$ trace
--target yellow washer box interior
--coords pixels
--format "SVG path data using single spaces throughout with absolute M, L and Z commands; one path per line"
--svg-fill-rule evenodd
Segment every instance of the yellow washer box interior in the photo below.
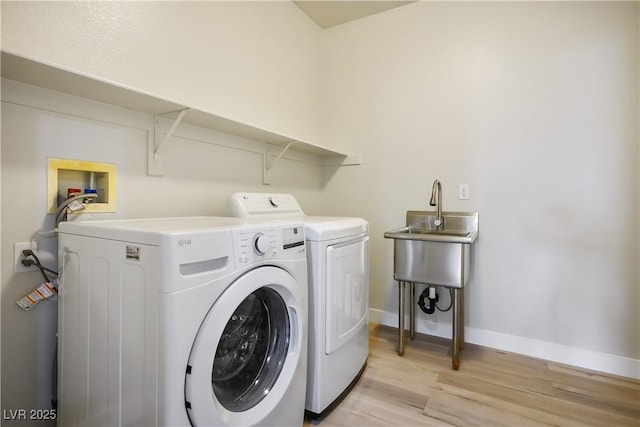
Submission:
M 48 182 L 47 201 L 48 213 L 56 213 L 59 202 L 67 198 L 67 188 L 79 188 L 83 192 L 93 183 L 99 197 L 84 205 L 84 209 L 75 214 L 91 213 L 115 212 L 115 174 L 116 168 L 115 164 L 76 160 L 53 158 L 48 158 Z

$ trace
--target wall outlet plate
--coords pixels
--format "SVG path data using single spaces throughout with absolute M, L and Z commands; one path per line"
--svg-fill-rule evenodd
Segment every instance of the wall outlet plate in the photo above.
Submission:
M 36 271 L 37 269 L 36 265 L 28 266 L 24 266 L 21 261 L 25 259 L 21 251 L 31 249 L 37 256 L 37 244 L 36 240 L 31 242 L 26 242 L 14 243 L 14 273 L 26 272 L 31 271 Z
M 468 200 L 469 198 L 469 185 L 467 184 L 460 184 L 459 187 L 459 199 L 462 200 Z

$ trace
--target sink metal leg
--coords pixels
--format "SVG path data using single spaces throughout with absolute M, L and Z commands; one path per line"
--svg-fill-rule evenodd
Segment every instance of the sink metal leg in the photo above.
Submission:
M 414 341 L 416 332 L 415 330 L 416 314 L 415 308 L 416 304 L 415 289 L 415 283 L 410 281 L 409 286 L 410 297 L 409 316 L 409 325 L 410 339 Z
M 455 299 L 458 306 L 458 322 L 458 348 L 460 352 L 464 347 L 464 285 L 467 280 L 465 275 L 464 266 L 466 262 L 465 259 L 466 254 L 464 245 L 460 245 L 460 289 L 456 289 L 457 295 Z
M 404 353 L 404 324 L 405 302 L 405 284 L 402 280 L 398 282 L 399 288 L 399 294 L 398 317 L 399 322 L 398 339 L 398 347 L 397 351 L 399 356 L 402 356 Z
M 464 286 L 460 290 L 460 316 L 459 314 L 460 322 L 460 331 L 459 344 L 460 352 L 464 351 L 465 335 L 465 295 Z
M 456 288 L 455 287 L 454 291 L 453 312 L 453 321 L 452 346 L 452 366 L 454 370 L 459 370 L 459 354 L 461 347 L 460 341 L 461 335 L 461 306 L 460 299 L 461 293 L 460 289 Z

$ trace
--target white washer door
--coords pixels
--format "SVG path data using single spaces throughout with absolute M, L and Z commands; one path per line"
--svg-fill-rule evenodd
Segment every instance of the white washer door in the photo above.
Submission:
M 188 414 L 192 425 L 257 425 L 275 409 L 290 385 L 300 358 L 304 332 L 303 328 L 306 299 L 295 279 L 283 269 L 271 266 L 265 266 L 250 271 L 234 281 L 212 306 L 200 327 L 190 354 L 185 383 L 185 397 Z

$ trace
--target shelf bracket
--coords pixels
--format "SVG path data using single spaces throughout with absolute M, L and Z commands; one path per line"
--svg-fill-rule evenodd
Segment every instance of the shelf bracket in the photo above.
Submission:
M 277 156 L 275 159 L 273 159 L 267 167 L 267 170 L 269 170 L 273 168 L 275 164 L 284 154 L 291 146 L 295 141 L 290 141 L 282 150 Z
M 180 112 L 178 116 L 160 143 L 161 144 L 157 144 L 157 134 L 156 137 L 156 145 L 154 155 L 161 155 L 161 150 L 164 145 L 174 133 L 176 128 L 180 124 L 184 117 L 186 113 L 191 109 L 186 108 L 178 111 Z
M 163 133 L 160 127 L 159 117 L 164 114 L 175 113 L 176 111 L 161 114 L 155 116 L 154 125 L 154 140 L 149 142 L 148 151 L 148 175 L 157 176 L 162 176 L 163 172 L 163 168 L 162 149 L 173 134 L 178 126 L 181 122 L 186 114 L 191 109 L 185 108 L 179 111 L 178 116 L 160 142 L 158 142 Z
M 269 145 L 266 145 L 263 159 L 263 185 L 269 185 L 270 183 L 269 172 L 275 165 L 278 161 L 285 153 L 296 141 L 292 140 L 287 143 L 287 144 L 273 160 L 269 161 L 270 155 L 268 149 Z

